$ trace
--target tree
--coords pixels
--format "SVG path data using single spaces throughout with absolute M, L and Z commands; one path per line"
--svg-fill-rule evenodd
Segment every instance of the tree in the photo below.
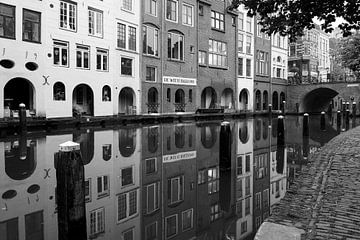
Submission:
M 341 57 L 341 61 L 343 66 L 345 66 L 351 70 L 352 71 L 353 71 L 356 76 L 356 77 L 360 77 L 360 33 L 356 33 L 351 36 L 342 39 L 339 43 L 339 53 Z
M 358 11 L 360 4 L 360 0 L 233 0 L 230 9 L 237 8 L 240 4 L 244 4 L 248 11 L 248 15 L 251 16 L 257 15 L 260 19 L 260 23 L 263 27 L 263 31 L 269 34 L 278 32 L 283 36 L 288 35 L 292 41 L 298 36 L 303 35 L 303 31 L 305 28 L 310 29 L 316 27 L 312 19 L 316 18 L 321 22 L 320 25 L 323 30 L 328 33 L 335 29 L 332 25 L 336 20 L 337 18 L 342 17 L 346 22 L 342 23 L 338 26 L 342 31 L 344 37 L 349 36 L 352 30 L 360 30 L 360 11 Z

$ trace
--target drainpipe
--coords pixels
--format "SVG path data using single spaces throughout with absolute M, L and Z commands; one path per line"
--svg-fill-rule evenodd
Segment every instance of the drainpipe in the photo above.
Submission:
M 165 113 L 164 112 L 164 86 L 163 82 L 164 70 L 164 64 L 163 47 L 161 47 L 164 40 L 163 35 L 164 37 L 163 31 L 164 33 L 164 18 L 163 14 L 167 13 L 166 12 L 165 10 L 165 6 L 162 2 L 162 11 L 160 14 L 161 29 L 160 29 L 159 33 L 159 37 L 161 45 L 159 46 L 158 44 L 158 48 L 160 47 L 160 51 L 158 50 L 160 55 L 161 67 L 161 74 L 160 78 L 161 84 L 161 114 Z

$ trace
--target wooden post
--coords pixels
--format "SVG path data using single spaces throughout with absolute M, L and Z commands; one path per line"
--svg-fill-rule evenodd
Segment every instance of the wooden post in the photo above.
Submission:
M 320 125 L 320 129 L 324 131 L 325 129 L 325 112 L 321 112 Z
M 356 102 L 353 102 L 352 105 L 352 115 L 355 119 L 356 115 L 357 107 L 356 106 Z
M 19 132 L 22 133 L 26 133 L 27 129 L 26 112 L 25 104 L 21 103 L 19 105 Z
M 282 174 L 284 170 L 285 152 L 285 136 L 284 121 L 284 117 L 282 116 L 278 116 L 277 131 L 277 144 L 276 165 L 276 169 L 277 173 Z
M 339 128 L 341 125 L 341 111 L 337 111 L 337 127 Z
M 303 136 L 309 136 L 309 114 L 305 113 L 303 119 Z
M 350 112 L 347 108 L 346 112 L 346 116 L 345 114 L 346 118 L 346 127 L 345 127 L 347 131 L 349 128 L 349 118 Z
M 272 104 L 269 104 L 268 106 L 268 110 L 269 120 L 271 123 L 272 119 Z
M 87 240 L 86 224 L 85 203 L 84 167 L 80 149 L 80 144 L 69 141 L 59 145 L 59 152 L 55 154 L 55 162 L 57 186 L 56 191 L 58 215 L 58 240 Z
M 285 132 L 284 125 L 284 117 L 282 116 L 278 116 L 277 129 L 277 145 L 285 146 L 285 135 L 284 130 Z
M 310 148 L 309 145 L 309 136 L 304 136 L 303 139 L 303 160 L 305 160 L 305 162 L 308 158 Z

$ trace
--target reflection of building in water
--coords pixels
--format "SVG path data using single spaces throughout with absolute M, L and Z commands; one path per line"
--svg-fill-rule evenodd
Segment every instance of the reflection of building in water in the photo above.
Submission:
M 276 153 L 280 150 L 274 150 L 272 149 L 270 157 L 270 186 L 271 184 L 270 190 L 271 188 L 270 197 L 270 206 L 277 203 L 278 202 L 284 197 L 287 189 L 287 153 L 286 149 L 283 149 L 284 153 L 283 164 L 283 172 L 278 174 L 277 170 L 279 162 L 279 154 Z
M 269 213 L 269 199 L 270 195 L 269 191 L 270 187 L 270 172 L 269 168 L 270 162 L 270 150 L 271 142 L 274 141 L 272 136 L 274 132 L 275 132 L 274 136 L 276 136 L 276 131 L 272 131 L 269 127 L 269 120 L 264 118 L 265 119 L 259 119 L 255 118 L 254 121 L 254 137 L 255 135 L 254 144 L 254 165 L 253 182 L 254 186 L 253 191 L 253 216 L 254 230 L 258 229 L 263 221 L 268 217 Z
M 236 122 L 235 134 L 238 138 L 236 142 L 237 143 L 236 154 L 236 170 L 235 168 L 236 176 L 236 189 L 235 193 L 236 205 L 236 213 L 237 217 L 236 226 L 236 239 L 238 240 L 243 239 L 250 235 L 254 231 L 253 222 L 253 170 L 254 166 L 253 157 L 253 135 L 251 134 L 253 131 L 253 119 Z

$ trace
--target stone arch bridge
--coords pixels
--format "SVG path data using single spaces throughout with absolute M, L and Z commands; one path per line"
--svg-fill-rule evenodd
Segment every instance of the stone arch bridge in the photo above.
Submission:
M 308 84 L 296 85 L 289 85 L 287 88 L 287 100 L 286 107 L 288 112 L 297 112 L 297 105 L 300 113 L 305 112 L 313 113 L 327 110 L 332 100 L 334 104 L 333 106 L 335 110 L 340 109 L 339 105 L 342 102 L 355 102 L 359 107 L 360 101 L 360 82 L 333 82 L 331 83 Z

